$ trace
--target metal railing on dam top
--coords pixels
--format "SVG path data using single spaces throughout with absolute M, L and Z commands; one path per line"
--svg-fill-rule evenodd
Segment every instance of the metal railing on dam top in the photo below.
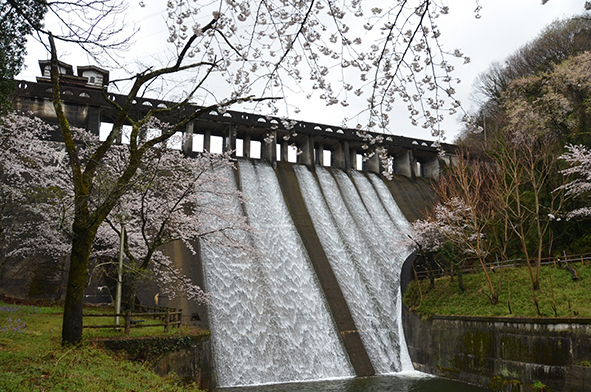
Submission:
M 222 151 L 236 150 L 238 156 L 264 159 L 270 161 L 291 161 L 308 165 L 332 166 L 347 170 L 351 169 L 364 170 L 379 173 L 383 168 L 376 154 L 371 154 L 378 144 L 386 149 L 393 160 L 393 172 L 410 178 L 417 177 L 437 178 L 442 166 L 451 165 L 457 146 L 443 143 L 439 146 L 430 141 L 385 134 L 370 134 L 378 139 L 380 143 L 371 143 L 356 130 L 316 123 L 288 120 L 275 117 L 229 110 L 223 111 L 212 110 L 189 123 L 183 133 L 181 149 L 187 153 L 199 152 L 200 149 L 210 151 L 212 139 L 221 138 Z M 101 128 L 113 123 L 118 112 L 108 100 L 122 105 L 126 97 L 91 85 L 75 85 L 63 84 L 61 96 L 69 122 L 74 126 L 85 128 L 98 135 Z M 18 81 L 15 93 L 15 108 L 20 111 L 31 112 L 45 121 L 58 124 L 52 104 L 52 89 L 48 78 L 38 78 L 38 82 Z M 188 115 L 201 107 L 191 104 L 179 106 L 174 102 L 142 97 L 137 99 L 131 117 L 140 118 L 152 109 L 170 109 L 158 114 L 160 120 L 172 123 L 177 119 Z M 371 157 L 363 161 L 360 157 L 369 152 Z M 443 157 L 440 153 L 440 149 L 446 153 Z

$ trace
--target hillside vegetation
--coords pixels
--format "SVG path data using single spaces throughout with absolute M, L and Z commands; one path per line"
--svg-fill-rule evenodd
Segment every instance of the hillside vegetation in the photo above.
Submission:
M 96 336 L 97 331 L 85 332 L 84 343 L 76 346 L 61 346 L 61 333 L 62 308 L 16 305 L 0 303 L 0 382 L 0 391 L 78 391 L 82 392 L 99 391 L 103 392 L 112 391 L 200 391 L 194 385 L 185 385 L 178 377 L 173 374 L 163 378 L 151 371 L 149 363 L 132 362 L 117 354 L 101 347 L 92 336 Z M 131 332 L 138 334 L 154 333 L 155 329 L 145 328 Z M 181 329 L 165 336 L 175 336 L 188 332 Z M 113 331 L 108 333 L 112 336 L 119 333 Z M 100 335 L 105 336 L 104 330 Z
M 566 270 L 542 268 L 543 260 L 591 252 L 591 148 L 591 83 L 589 77 L 591 58 L 588 39 L 591 35 L 591 17 L 581 16 L 554 23 L 546 28 L 536 39 L 525 45 L 501 64 L 494 65 L 481 76 L 478 89 L 482 97 L 479 109 L 470 116 L 463 136 L 456 142 L 463 147 L 458 149 L 452 165 L 447 166 L 434 184 L 436 199 L 423 218 L 412 223 L 407 243 L 418 255 L 414 265 L 418 270 L 437 265 L 448 271 L 461 271 L 473 265 L 482 266 L 478 275 L 468 278 L 464 286 L 461 275 L 456 277 L 457 286 L 463 294 L 453 297 L 454 291 L 435 293 L 434 301 L 462 301 L 472 295 L 475 301 L 488 301 L 491 305 L 483 307 L 468 305 L 460 313 L 493 313 L 539 316 L 575 316 L 583 313 L 572 304 L 578 294 L 569 291 L 572 285 L 565 286 L 570 275 Z M 499 285 L 500 273 L 486 267 L 500 260 L 521 260 L 527 272 L 508 270 L 503 284 Z M 454 308 L 429 308 L 431 289 L 422 289 L 410 303 L 424 308 L 424 312 L 441 313 L 457 312 Z M 440 281 L 433 290 L 443 289 L 444 281 Z M 584 286 L 586 281 L 582 278 L 573 286 Z M 420 300 L 423 290 L 426 297 Z
M 574 281 L 568 269 L 552 266 L 545 266 L 541 268 L 540 290 L 533 291 L 527 267 L 505 267 L 502 276 L 502 283 L 498 303 L 492 306 L 489 296 L 488 283 L 483 272 L 463 275 L 466 291 L 461 292 L 456 278 L 452 281 L 448 275 L 435 280 L 435 284 L 432 288 L 428 279 L 419 282 L 413 281 L 409 286 L 403 298 L 404 303 L 413 311 L 425 316 L 434 314 L 445 315 L 527 317 L 591 317 L 591 302 L 588 297 L 591 290 L 591 265 L 573 265 L 579 278 Z M 491 276 L 495 287 L 498 287 L 501 274 L 498 268 Z

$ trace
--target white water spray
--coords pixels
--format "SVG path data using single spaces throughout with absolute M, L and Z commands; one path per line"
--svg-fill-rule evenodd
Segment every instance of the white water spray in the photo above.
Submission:
M 309 260 L 289 214 L 273 169 L 267 164 L 255 164 L 242 160 L 239 165 L 242 190 L 247 198 L 246 211 L 249 222 L 258 232 L 249 239 L 264 257 L 254 258 L 244 253 L 202 245 L 202 258 L 204 265 L 206 289 L 211 296 L 210 319 L 215 369 L 218 386 L 252 385 L 353 377 L 354 373 L 340 341 Z M 241 209 L 237 201 L 232 208 Z M 246 238 L 235 238 L 242 241 Z
M 371 182 L 362 174 L 354 172 L 354 184 L 343 171 L 331 171 L 317 167 L 318 182 L 306 167 L 296 165 L 295 169 L 305 202 L 313 221 L 317 233 L 347 302 L 373 366 L 378 374 L 389 374 L 412 369 L 402 331 L 399 277 L 402 264 L 411 251 L 396 244 L 397 237 L 408 228 L 408 223 L 398 208 L 391 195 L 381 180 L 375 176 L 371 176 Z

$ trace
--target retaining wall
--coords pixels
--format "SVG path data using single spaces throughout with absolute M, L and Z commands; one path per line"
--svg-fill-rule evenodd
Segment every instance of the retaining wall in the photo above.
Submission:
M 555 319 L 437 316 L 424 319 L 404 308 L 403 313 L 404 331 L 410 355 L 416 370 L 497 390 L 530 391 L 535 382 L 543 382 L 552 392 L 569 391 L 591 391 L 591 319 Z
M 99 343 L 108 348 L 115 351 L 124 351 L 128 359 L 136 361 L 147 362 L 158 375 L 167 376 L 172 372 L 187 383 L 196 383 L 201 390 L 212 390 L 213 376 L 211 370 L 210 341 L 208 336 L 186 336 L 178 338 L 152 338 L 130 339 L 103 339 Z

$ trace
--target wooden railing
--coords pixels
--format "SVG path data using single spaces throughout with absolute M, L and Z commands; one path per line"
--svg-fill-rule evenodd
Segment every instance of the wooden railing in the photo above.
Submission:
M 144 312 L 132 312 L 128 309 L 125 313 L 115 314 L 117 313 L 95 314 L 83 314 L 84 318 L 119 318 L 123 319 L 123 325 L 112 324 L 90 325 L 84 325 L 83 328 L 117 329 L 124 328 L 126 334 L 130 333 L 131 328 L 150 327 L 164 327 L 165 333 L 169 332 L 170 326 L 180 328 L 182 316 L 182 309 L 168 308 L 163 308 L 141 307 L 140 310 L 147 310 Z M 151 317 L 153 320 L 159 319 L 163 321 L 160 323 L 145 323 L 145 318 Z
M 541 259 L 541 265 L 553 265 L 556 267 L 560 267 L 563 265 L 581 263 L 582 266 L 591 262 L 591 254 L 569 255 L 565 255 L 562 257 L 549 257 Z M 525 259 L 518 258 L 514 259 L 494 262 L 485 264 L 486 268 L 490 270 L 498 270 L 502 268 L 523 266 L 527 264 Z M 461 273 L 466 274 L 475 273 L 483 269 L 479 263 L 476 263 L 472 266 L 461 269 Z M 416 270 L 416 275 L 413 271 L 413 279 L 420 279 L 418 280 L 428 279 L 429 275 L 428 271 L 425 269 Z M 449 275 L 449 270 L 446 270 L 439 268 L 432 269 L 432 273 L 435 278 L 438 278 L 445 275 Z M 535 260 L 532 258 L 532 264 L 535 264 Z

